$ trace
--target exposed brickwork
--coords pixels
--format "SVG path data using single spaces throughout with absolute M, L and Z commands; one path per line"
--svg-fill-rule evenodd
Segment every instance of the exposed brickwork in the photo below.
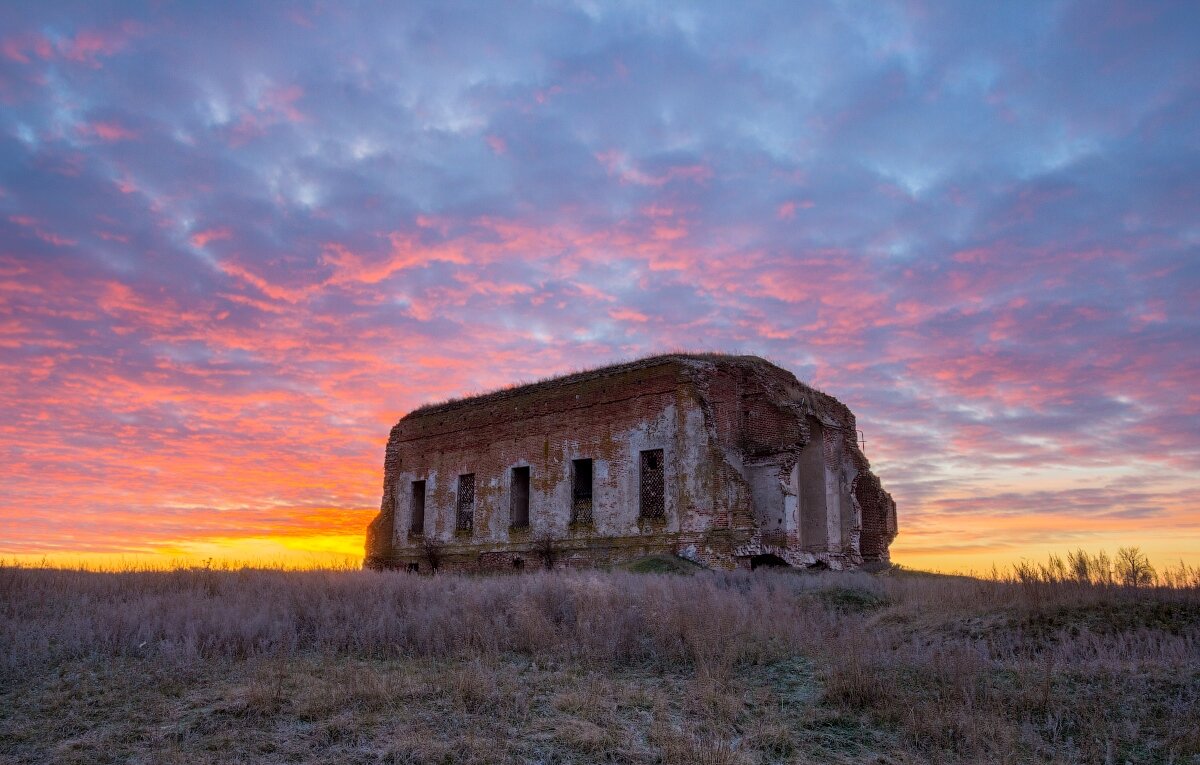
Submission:
M 747 566 L 759 556 L 774 555 L 796 566 L 822 563 L 838 569 L 885 557 L 895 530 L 895 510 L 856 444 L 854 416 L 837 400 L 800 383 L 788 372 L 755 357 L 671 354 L 419 409 L 392 428 L 385 455 L 382 509 L 367 531 L 367 566 L 429 569 L 473 571 L 612 564 L 650 554 L 677 554 L 718 569 Z M 510 484 L 515 466 L 529 468 L 528 527 L 512 527 Z M 574 480 L 573 460 L 592 460 L 592 496 L 583 509 Z M 425 481 L 424 535 L 412 530 L 413 481 Z M 647 490 L 640 474 L 655 467 L 642 453 L 655 453 L 661 474 Z M 472 497 L 459 497 L 462 475 L 473 475 Z M 643 502 L 657 502 L 661 484 L 661 513 L 641 514 Z M 810 442 L 821 451 L 816 460 L 804 458 Z M 459 513 L 470 507 L 470 523 Z
M 861 510 L 861 526 L 860 549 L 864 561 L 886 561 L 888 557 L 888 546 L 897 534 L 897 526 L 895 505 L 890 496 L 883 488 L 878 478 L 869 472 L 858 475 L 854 489 L 854 497 Z

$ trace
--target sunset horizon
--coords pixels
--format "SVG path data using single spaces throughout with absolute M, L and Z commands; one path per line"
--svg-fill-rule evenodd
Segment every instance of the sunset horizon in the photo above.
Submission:
M 321 533 L 265 534 L 260 536 L 186 537 L 164 540 L 153 546 L 124 545 L 115 549 L 18 552 L 0 556 L 0 563 L 107 571 L 168 570 L 178 568 L 281 568 L 290 570 L 359 568 L 363 561 L 364 529 L 380 508 L 370 505 L 361 507 L 304 508 L 300 515 L 306 519 L 320 518 Z M 1142 533 L 1132 536 L 1123 530 L 1112 531 L 1091 527 L 1076 535 L 1050 536 L 1045 542 L 966 546 L 949 537 L 959 529 L 925 529 L 923 534 L 939 536 L 925 543 L 907 544 L 907 520 L 900 506 L 901 533 L 892 545 L 891 562 L 905 568 L 941 573 L 983 576 L 1008 575 L 1018 563 L 1045 563 L 1052 555 L 1061 558 L 1076 551 L 1113 556 L 1121 548 L 1137 547 L 1159 568 L 1166 569 L 1179 564 L 1194 566 L 1200 561 L 1200 547 L 1173 533 Z M 984 519 L 982 531 L 1000 536 L 1019 528 L 1033 534 L 1039 529 L 1054 529 L 1053 520 L 1033 519 L 1026 523 Z M 494 389 L 456 391 L 419 403 L 415 408 L 530 384 L 531 380 L 517 380 Z M 538 377 L 550 378 L 608 365 L 604 362 L 548 372 Z M 672 348 L 662 354 L 725 353 L 721 351 Z M 623 363 L 633 357 L 620 357 L 610 361 Z M 382 466 L 382 444 L 377 462 Z M 967 498 L 947 497 L 948 502 Z M 380 428 L 384 435 L 390 426 Z

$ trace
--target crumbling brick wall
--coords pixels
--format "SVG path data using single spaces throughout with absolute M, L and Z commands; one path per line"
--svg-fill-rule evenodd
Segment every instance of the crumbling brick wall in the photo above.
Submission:
M 890 495 L 883 489 L 878 477 L 868 472 L 858 474 L 854 487 L 854 496 L 861 512 L 860 553 L 864 561 L 872 562 L 889 560 L 888 547 L 897 535 L 896 510 L 895 504 Z
M 798 566 L 822 561 L 842 568 L 862 561 L 858 546 L 860 522 L 850 496 L 851 480 L 869 468 L 855 444 L 829 472 L 845 482 L 846 534 L 828 522 L 829 537 L 802 551 L 798 516 L 772 530 L 759 528 L 748 470 L 775 476 L 787 511 L 800 515 L 797 461 L 817 429 L 854 431 L 853 415 L 835 399 L 799 383 L 790 373 L 757 358 L 707 355 L 674 355 L 647 359 L 413 411 L 392 428 L 385 454 L 384 489 L 380 513 L 368 528 L 366 566 L 428 570 L 436 560 L 439 570 L 525 569 L 544 565 L 591 565 L 615 563 L 653 553 L 676 553 L 713 567 L 735 567 L 769 551 Z M 591 522 L 572 521 L 572 478 L 575 459 L 590 459 L 594 490 Z M 509 526 L 510 483 L 514 466 L 529 469 L 528 527 Z M 662 492 L 647 491 L 639 483 L 648 450 L 662 455 Z M 413 481 L 425 482 L 424 529 L 414 531 L 409 514 Z M 470 524 L 459 523 L 459 475 L 473 474 Z M 660 496 L 662 512 L 639 514 L 640 498 Z M 875 556 L 891 537 L 868 534 Z

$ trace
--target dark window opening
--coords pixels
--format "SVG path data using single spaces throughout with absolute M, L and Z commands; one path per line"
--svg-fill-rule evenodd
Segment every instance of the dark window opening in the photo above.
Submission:
M 789 567 L 788 563 L 778 556 L 771 554 L 759 554 L 751 557 L 750 561 L 752 570 L 760 568 L 780 568 Z
M 572 461 L 572 505 L 571 524 L 589 526 L 593 523 L 592 509 L 593 503 L 593 461 L 589 459 L 578 459 Z
M 741 447 L 744 449 L 751 448 L 753 440 L 751 430 L 751 410 L 742 408 L 740 426 L 738 429 L 738 437 Z
M 644 519 L 661 519 L 665 517 L 665 503 L 664 458 L 662 449 L 642 451 L 640 455 L 640 517 Z
M 469 533 L 473 532 L 473 521 L 475 498 L 475 474 L 464 474 L 459 476 L 457 501 L 456 532 Z
M 524 560 L 521 558 L 515 558 L 512 562 L 512 566 L 514 570 L 520 571 L 524 569 Z
M 419 563 L 411 562 L 406 565 L 406 571 L 409 573 L 419 573 Z
M 425 499 L 425 492 L 426 482 L 423 480 L 412 482 L 410 507 L 411 511 L 410 518 L 410 533 L 414 535 L 422 535 L 424 531 Z
M 511 527 L 515 529 L 521 529 L 529 527 L 529 502 L 530 480 L 530 468 L 526 466 L 512 468 L 512 476 L 510 500 L 510 519 Z

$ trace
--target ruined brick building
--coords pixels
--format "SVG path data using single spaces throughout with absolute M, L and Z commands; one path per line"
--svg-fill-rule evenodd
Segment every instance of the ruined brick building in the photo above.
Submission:
M 651 554 L 675 554 L 716 568 L 752 567 L 767 563 L 842 569 L 885 559 L 897 529 L 894 502 L 871 471 L 858 442 L 854 415 L 839 401 L 798 381 L 793 374 L 757 357 L 677 354 L 653 357 L 418 409 L 393 426 L 386 449 L 383 503 L 366 536 L 366 566 L 412 570 L 498 570 L 550 565 L 594 565 L 620 562 Z

